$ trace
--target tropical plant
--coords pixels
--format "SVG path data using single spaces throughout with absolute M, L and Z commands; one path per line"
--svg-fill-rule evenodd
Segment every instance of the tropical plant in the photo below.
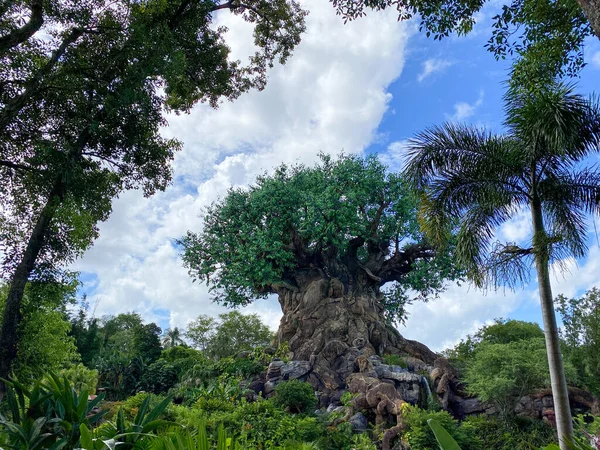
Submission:
M 168 348 L 180 345 L 185 345 L 182 334 L 178 327 L 173 327 L 175 328 L 170 328 L 166 330 L 163 336 L 162 340 L 162 344 L 164 348 Z
M 275 388 L 275 395 L 274 400 L 276 404 L 288 410 L 293 413 L 300 413 L 307 412 L 317 404 L 317 399 L 315 395 L 314 389 L 309 383 L 296 380 L 281 382 Z
M 54 374 L 49 374 L 44 383 L 37 381 L 30 390 L 17 382 L 11 382 L 5 381 L 7 387 L 6 396 L 9 413 L 9 417 L 0 416 L 0 426 L 8 436 L 6 445 L 11 448 L 34 450 L 38 448 L 43 449 L 75 448 L 79 440 L 81 427 L 88 428 L 98 422 L 104 413 L 95 409 L 104 396 L 99 396 L 92 400 L 88 400 L 88 392 L 85 388 L 78 394 L 65 376 L 61 378 Z
M 600 111 L 597 103 L 574 93 L 573 86 L 554 83 L 534 92 L 510 88 L 505 97 L 507 135 L 497 135 L 465 125 L 447 124 L 424 131 L 411 140 L 406 174 L 423 196 L 419 214 L 424 231 L 433 243 L 443 246 L 451 229 L 457 229 L 455 261 L 465 268 L 468 277 L 478 286 L 507 284 L 511 288 L 529 279 L 532 265 L 536 267 L 559 438 L 563 450 L 572 433 L 572 424 L 550 283 L 549 264 L 560 264 L 567 256 L 582 257 L 586 252 L 586 213 L 600 211 L 600 170 L 582 166 L 583 161 L 592 151 L 597 151 L 600 138 Z M 514 242 L 505 243 L 495 242 L 495 229 L 525 209 L 530 209 L 533 229 L 531 242 L 523 248 Z

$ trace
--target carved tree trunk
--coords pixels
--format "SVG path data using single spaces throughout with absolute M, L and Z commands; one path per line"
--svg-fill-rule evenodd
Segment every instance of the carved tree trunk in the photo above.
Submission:
M 438 356 L 423 344 L 403 338 L 396 329 L 385 321 L 381 304 L 383 296 L 377 287 L 365 282 L 355 283 L 354 287 L 343 283 L 337 278 L 330 278 L 315 271 L 304 275 L 299 288 L 283 287 L 279 289 L 279 300 L 284 314 L 278 332 L 278 340 L 289 344 L 293 359 L 312 362 L 312 370 L 309 382 L 325 392 L 336 391 L 344 386 L 346 377 L 359 370 L 357 358 L 375 355 L 395 354 L 415 357 L 431 365 Z

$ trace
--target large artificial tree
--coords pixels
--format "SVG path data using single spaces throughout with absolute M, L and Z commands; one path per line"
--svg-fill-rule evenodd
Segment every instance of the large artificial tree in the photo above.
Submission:
M 587 234 L 586 214 L 600 212 L 600 172 L 596 166 L 585 167 L 585 158 L 600 147 L 600 105 L 573 92 L 573 87 L 555 83 L 535 91 L 512 89 L 506 95 L 506 134 L 498 135 L 465 125 L 447 124 L 424 131 L 411 140 L 406 174 L 422 195 L 420 213 L 423 226 L 432 242 L 443 246 L 450 229 L 457 230 L 455 260 L 465 269 L 467 276 L 479 286 L 506 284 L 513 286 L 529 279 L 531 269 L 535 267 L 537 276 L 558 433 L 561 449 L 567 449 L 572 433 L 572 423 L 550 281 L 550 265 L 559 266 L 568 257 L 582 258 L 585 254 Z M 517 242 L 500 242 L 496 233 L 497 228 L 525 210 L 531 215 L 532 232 L 527 246 Z
M 316 385 L 332 391 L 343 385 L 345 379 L 354 369 L 354 363 L 358 355 L 406 354 L 430 364 L 438 357 L 424 345 L 403 338 L 391 323 L 401 317 L 407 301 L 417 296 L 428 297 L 442 289 L 444 280 L 458 275 L 450 263 L 450 253 L 436 253 L 420 234 L 416 218 L 416 203 L 401 176 L 391 173 L 374 157 L 342 156 L 338 160 L 324 155 L 317 166 L 281 166 L 271 175 L 263 175 L 249 188 L 231 189 L 225 197 L 208 208 L 201 232 L 189 232 L 183 239 L 183 259 L 193 278 L 208 283 L 216 301 L 228 306 L 242 306 L 272 294 L 277 294 L 283 313 L 277 337 L 281 341 L 288 342 L 295 360 L 312 361 Z

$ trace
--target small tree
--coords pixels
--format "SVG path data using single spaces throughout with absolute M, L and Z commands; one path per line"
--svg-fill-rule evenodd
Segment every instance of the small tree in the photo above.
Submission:
M 412 140 L 406 172 L 423 197 L 420 211 L 421 223 L 432 241 L 442 246 L 451 228 L 456 227 L 458 231 L 455 255 L 457 262 L 466 268 L 468 277 L 478 286 L 506 284 L 512 287 L 529 279 L 532 267 L 536 268 L 560 446 L 564 450 L 572 436 L 572 423 L 550 282 L 549 264 L 561 262 L 566 256 L 583 257 L 586 251 L 585 213 L 600 212 L 600 170 L 580 166 L 582 160 L 592 152 L 598 151 L 600 140 L 600 106 L 573 93 L 573 88 L 560 84 L 552 84 L 534 93 L 513 89 L 506 94 L 506 123 L 509 133 L 499 136 L 467 126 L 449 124 L 426 130 Z M 530 246 L 522 247 L 515 243 L 494 242 L 496 228 L 525 208 L 530 210 L 533 230 Z

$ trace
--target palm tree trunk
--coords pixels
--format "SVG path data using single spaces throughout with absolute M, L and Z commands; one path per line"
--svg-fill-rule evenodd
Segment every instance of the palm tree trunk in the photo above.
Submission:
M 64 192 L 64 185 L 63 181 L 57 181 L 49 196 L 47 201 L 37 220 L 28 242 L 24 253 L 11 279 L 9 291 L 2 320 L 0 335 L 0 378 L 9 379 L 11 367 L 17 355 L 18 330 L 21 319 L 21 310 L 23 297 L 26 284 L 35 266 L 36 260 L 43 245 L 47 230 L 59 204 L 62 200 Z M 5 390 L 4 383 L 0 382 L 0 400 Z
M 541 203 L 536 198 L 532 203 L 533 239 L 536 269 L 538 278 L 538 284 L 543 320 L 552 391 L 558 437 L 561 450 L 568 450 L 568 443 L 573 437 L 573 430 L 571 413 L 569 403 L 568 392 L 560 348 L 560 344 L 551 288 L 549 270 L 548 244 L 543 222 Z

